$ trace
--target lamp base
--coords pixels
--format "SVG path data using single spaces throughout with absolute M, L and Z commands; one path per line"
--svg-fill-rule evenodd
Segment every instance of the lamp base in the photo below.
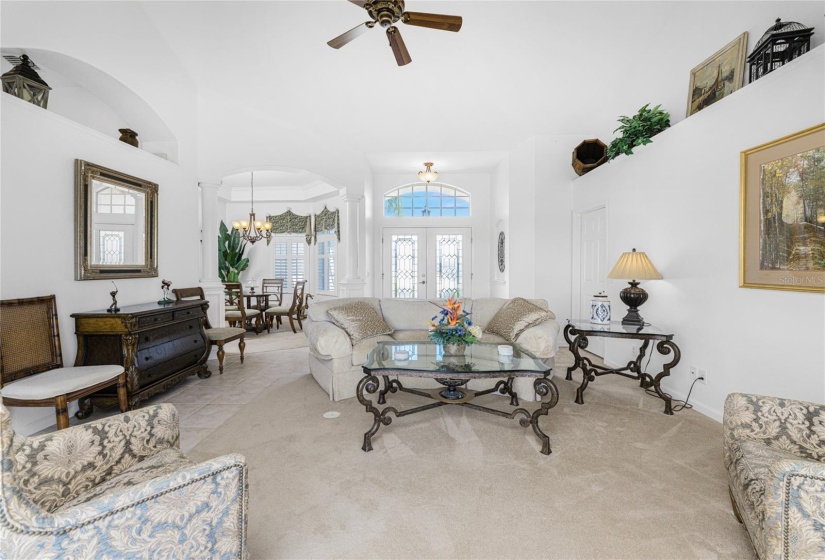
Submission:
M 628 312 L 621 322 L 625 325 L 641 326 L 645 324 L 643 318 L 639 313 L 638 308 L 647 301 L 648 295 L 646 291 L 639 286 L 639 282 L 633 280 L 629 282 L 630 286 L 623 289 L 620 293 L 620 300 L 628 306 Z

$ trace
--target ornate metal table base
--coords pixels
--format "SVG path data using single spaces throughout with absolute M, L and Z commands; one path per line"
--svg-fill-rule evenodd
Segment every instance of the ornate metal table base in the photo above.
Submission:
M 476 397 L 496 392 L 511 396 L 511 406 L 518 406 L 517 396 L 512 387 L 513 377 L 498 381 L 493 388 L 481 391 L 475 391 L 465 388 L 457 389 L 458 386 L 465 384 L 468 380 L 456 380 L 436 379 L 441 383 L 449 387 L 444 390 L 438 390 L 431 392 L 403 387 L 397 379 L 390 380 L 388 376 L 382 376 L 384 381 L 384 389 L 379 392 L 378 404 L 383 405 L 386 401 L 386 394 L 401 391 L 437 401 L 428 404 L 400 411 L 390 406 L 379 410 L 366 395 L 378 392 L 380 383 L 377 376 L 367 373 L 360 381 L 357 387 L 356 395 L 359 401 L 374 418 L 373 426 L 364 434 L 363 451 L 367 452 L 372 450 L 371 438 L 376 434 L 381 425 L 388 425 L 392 423 L 392 414 L 397 418 L 447 405 L 462 406 L 506 418 L 513 419 L 519 417 L 519 424 L 525 428 L 532 426 L 534 432 L 542 443 L 541 453 L 547 455 L 551 453 L 549 437 L 541 430 L 538 421 L 541 416 L 545 416 L 558 402 L 559 394 L 555 383 L 549 377 L 537 377 L 534 382 L 534 389 L 542 400 L 540 408 L 532 412 L 522 408 L 516 408 L 510 412 L 503 411 L 478 405 L 469 401 Z M 444 393 L 452 394 L 454 392 L 463 396 L 455 398 L 447 397 Z
M 673 415 L 671 396 L 663 392 L 660 385 L 662 379 L 670 375 L 670 371 L 679 363 L 681 355 L 680 348 L 671 340 L 672 335 L 651 334 L 642 332 L 630 333 L 621 333 L 594 331 L 578 328 L 572 324 L 567 324 L 562 334 L 575 358 L 574 364 L 567 369 L 565 380 L 572 380 L 572 373 L 577 369 L 581 369 L 583 374 L 582 384 L 577 388 L 575 402 L 579 404 L 584 404 L 583 394 L 589 383 L 595 381 L 596 377 L 609 374 L 615 374 L 639 381 L 642 388 L 647 389 L 651 388 L 665 403 L 664 414 Z M 588 347 L 588 335 L 621 338 L 628 338 L 642 340 L 638 355 L 624 367 L 613 369 L 596 364 L 589 358 L 581 355 L 580 350 Z M 643 372 L 642 361 L 650 345 L 651 340 L 659 340 L 656 345 L 657 351 L 662 355 L 668 355 L 673 353 L 673 360 L 663 365 L 663 370 L 654 376 Z

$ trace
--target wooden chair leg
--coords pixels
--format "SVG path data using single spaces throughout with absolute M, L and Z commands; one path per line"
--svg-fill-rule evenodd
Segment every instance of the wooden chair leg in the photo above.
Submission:
M 79 410 L 75 414 L 76 418 L 82 420 L 89 417 L 93 411 L 93 406 L 90 397 L 83 397 L 78 400 Z
M 224 341 L 218 341 L 217 344 L 218 349 L 217 352 L 217 356 L 219 367 L 219 374 L 222 375 L 224 367 L 223 367 L 225 352 L 223 349 Z
M 293 333 L 297 333 L 297 331 L 295 327 L 292 315 L 288 315 L 289 320 Z
M 56 426 L 58 430 L 64 429 L 69 427 L 68 408 L 67 398 L 65 394 L 55 397 Z
M 244 352 L 246 344 L 245 343 L 244 337 L 242 336 L 239 341 L 240 359 L 241 363 L 245 362 L 244 361 Z
M 737 520 L 740 524 L 744 524 L 735 501 L 731 490 L 729 486 L 729 496 L 733 512 Z
M 118 403 L 120 412 L 127 412 L 129 408 L 127 390 L 127 376 L 125 370 L 118 378 L 117 385 L 117 389 Z
M 301 311 L 299 311 L 296 316 L 297 321 L 299 326 L 301 330 L 303 330 L 302 319 L 300 312 Z

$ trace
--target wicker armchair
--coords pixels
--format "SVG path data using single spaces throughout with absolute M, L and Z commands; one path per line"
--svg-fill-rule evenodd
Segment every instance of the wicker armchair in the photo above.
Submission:
M 759 559 L 825 559 L 825 405 L 780 398 L 733 393 L 726 398 L 724 413 L 724 461 L 728 471 L 730 496 L 735 515 L 744 525 Z
M 37 297 L 5 300 L 0 301 L 0 385 L 0 395 L 7 406 L 32 407 L 54 406 L 57 430 L 69 427 L 68 403 L 77 400 L 80 408 L 75 417 L 85 419 L 93 412 L 90 396 L 101 389 L 115 385 L 121 412 L 125 412 L 128 408 L 126 373 L 122 364 L 83 366 L 68 368 L 63 367 L 56 299 L 54 295 Z
M 144 408 L 37 437 L 14 436 L 8 411 L 0 404 L 0 474 L 2 485 L 0 496 L 0 557 L 18 560 L 73 558 L 246 558 L 248 481 L 245 459 L 236 453 L 195 464 L 180 452 L 177 410 L 172 405 L 164 404 Z

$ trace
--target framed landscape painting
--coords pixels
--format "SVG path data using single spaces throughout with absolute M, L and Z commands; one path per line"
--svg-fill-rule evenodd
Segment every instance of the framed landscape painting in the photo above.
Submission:
M 688 117 L 692 115 L 741 88 L 743 81 L 748 34 L 745 32 L 697 66 L 691 72 L 687 113 Z
M 740 247 L 740 287 L 789 290 L 813 292 L 825 292 L 825 123 L 741 152 Z

